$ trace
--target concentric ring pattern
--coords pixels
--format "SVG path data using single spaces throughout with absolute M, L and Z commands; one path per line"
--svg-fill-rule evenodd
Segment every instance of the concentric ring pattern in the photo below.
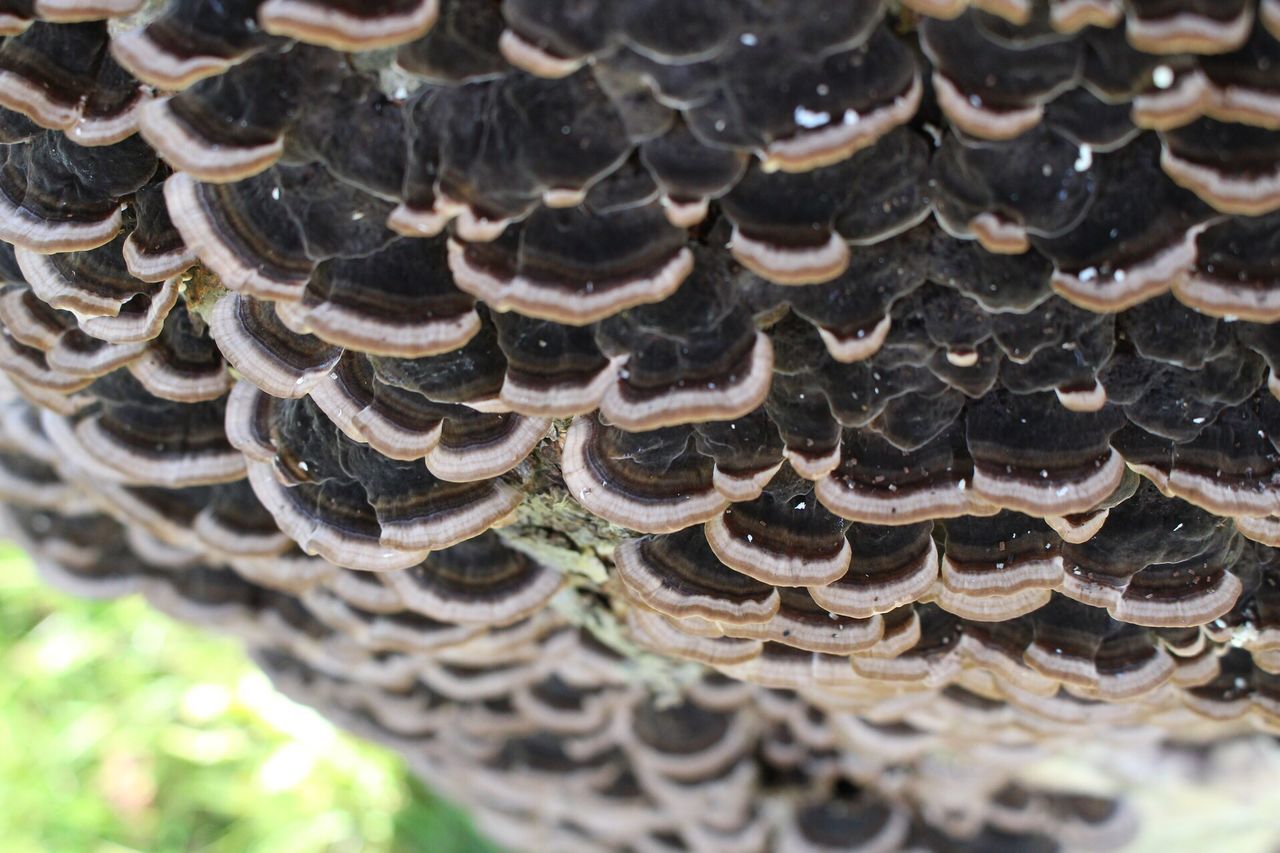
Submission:
M 1025 784 L 1018 768 L 1087 740 L 1118 751 L 1280 732 L 1280 3 L 1275 0 L 582 0 L 0 0 L 0 367 L 7 381 L 0 421 L 0 489 L 11 523 L 54 581 L 91 596 L 143 592 L 164 610 L 241 635 L 281 688 L 403 753 L 504 843 L 531 850 L 1028 850 L 1117 846 L 1136 830 L 1124 802 Z

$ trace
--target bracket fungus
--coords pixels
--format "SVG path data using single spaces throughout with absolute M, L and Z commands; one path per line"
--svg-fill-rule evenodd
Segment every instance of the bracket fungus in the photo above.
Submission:
M 681 0 L 154 0 L 8 0 L 0 9 L 0 519 L 53 583 L 94 597 L 140 593 L 162 611 L 239 635 L 281 690 L 393 749 L 513 850 L 757 851 L 1114 849 L 1140 831 L 1124 791 L 1081 788 L 1111 757 L 1165 773 L 1189 740 L 1201 754 L 1280 731 L 1280 9 L 1278 0 L 811 0 L 782 4 Z M 1065 761 L 1096 766 L 1044 782 Z

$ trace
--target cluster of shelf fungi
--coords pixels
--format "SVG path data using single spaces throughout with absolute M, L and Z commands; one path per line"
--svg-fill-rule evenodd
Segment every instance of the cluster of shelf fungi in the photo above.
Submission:
M 593 0 L 0 0 L 0 371 L 0 484 L 8 525 L 54 583 L 89 596 L 142 593 L 165 611 L 242 637 L 280 689 L 399 752 L 502 844 L 537 851 L 1097 850 L 1126 843 L 1138 826 L 1125 800 L 1025 781 L 1022 767 L 1079 747 L 1197 749 L 1280 733 L 1280 1 L 1270 0 Z

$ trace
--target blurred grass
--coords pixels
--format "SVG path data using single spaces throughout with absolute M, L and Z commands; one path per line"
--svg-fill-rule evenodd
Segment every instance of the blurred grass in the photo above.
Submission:
M 6 853 L 66 850 L 120 853 L 127 851 L 346 851 L 460 853 L 496 853 L 496 849 L 478 838 L 464 815 L 426 791 L 391 753 L 344 735 L 316 713 L 276 693 L 233 641 L 175 623 L 135 597 L 105 602 L 77 600 L 42 585 L 25 555 L 12 546 L 0 546 L 0 833 Z

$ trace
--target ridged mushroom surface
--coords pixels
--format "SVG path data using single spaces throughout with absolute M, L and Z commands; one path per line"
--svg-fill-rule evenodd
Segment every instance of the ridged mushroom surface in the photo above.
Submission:
M 860 0 L 779 4 L 680 0 L 233 0 L 27 0 L 0 4 L 0 482 L 6 522 L 52 581 L 87 596 L 141 593 L 167 612 L 241 635 L 280 689 L 402 753 L 504 845 L 526 850 L 744 851 L 1109 849 L 1141 831 L 1124 798 L 1036 780 L 1022 769 L 1087 743 L 1137 761 L 1280 729 L 1280 5 L 1274 0 Z

